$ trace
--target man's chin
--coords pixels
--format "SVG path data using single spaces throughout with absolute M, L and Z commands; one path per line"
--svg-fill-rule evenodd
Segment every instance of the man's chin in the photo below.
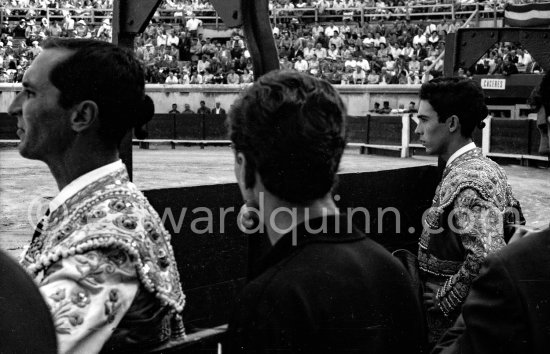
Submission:
M 20 155 L 24 158 L 34 160 L 38 160 L 39 158 L 36 154 L 29 150 L 27 146 L 25 145 L 23 141 L 21 141 L 18 146 L 18 150 Z

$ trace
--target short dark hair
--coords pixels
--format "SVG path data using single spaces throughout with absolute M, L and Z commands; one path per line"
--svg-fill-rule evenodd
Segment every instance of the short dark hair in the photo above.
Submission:
M 339 95 L 329 82 L 291 70 L 269 72 L 247 89 L 232 107 L 228 117 L 230 136 L 236 151 L 244 153 L 246 159 L 245 184 L 247 188 L 255 186 L 255 171 L 259 174 L 266 189 L 282 200 L 303 205 L 311 201 L 321 198 L 330 192 L 336 180 L 336 174 L 345 145 L 345 107 Z
M 475 127 L 483 128 L 485 125 L 482 121 L 487 117 L 488 112 L 483 91 L 480 85 L 470 79 L 453 77 L 455 78 L 436 78 L 422 85 L 420 92 L 420 99 L 428 101 L 438 115 L 440 122 L 444 122 L 450 116 L 455 115 L 458 117 L 461 127 L 461 135 L 465 137 L 471 137 Z
M 126 133 L 136 127 L 136 137 L 143 138 L 147 136 L 140 128 L 152 118 L 154 111 L 154 105 L 151 99 L 145 95 L 145 77 L 143 68 L 132 52 L 106 42 L 86 39 L 67 39 L 53 38 L 45 41 L 42 46 L 45 49 L 57 49 L 66 50 L 73 52 L 54 67 L 50 73 L 50 82 L 61 91 L 59 104 L 66 108 L 85 100 L 95 101 L 99 109 L 100 129 L 101 136 L 106 143 L 118 145 Z

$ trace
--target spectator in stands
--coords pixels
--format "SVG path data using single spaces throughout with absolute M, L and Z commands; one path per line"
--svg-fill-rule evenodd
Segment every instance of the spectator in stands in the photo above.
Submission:
M 204 73 L 210 66 L 210 61 L 208 60 L 208 56 L 204 55 L 203 54 L 201 58 L 197 63 L 197 71 L 200 73 Z
M 262 76 L 234 105 L 229 114 L 230 137 L 233 143 L 236 176 L 243 198 L 262 213 L 258 220 L 270 220 L 259 225 L 267 234 L 271 246 L 260 267 L 252 270 L 250 280 L 238 298 L 230 320 L 227 336 L 228 353 L 278 352 L 339 353 L 354 351 L 385 353 L 418 351 L 422 330 L 419 306 L 404 268 L 383 248 L 352 227 L 350 219 L 339 212 L 330 194 L 345 145 L 345 108 L 337 92 L 329 83 L 295 71 L 275 71 Z M 239 224 L 252 226 L 245 210 Z M 280 211 L 282 207 L 296 211 L 297 218 Z
M 178 82 L 178 78 L 175 76 L 174 72 L 170 71 L 167 78 L 165 80 L 165 84 L 177 84 Z
M 439 43 L 440 39 L 440 38 L 437 32 L 435 31 L 433 32 L 432 32 L 428 38 L 427 42 L 435 46 Z
M 413 38 L 413 45 L 417 46 L 416 45 L 418 44 L 422 46 L 426 45 L 427 44 L 427 40 L 426 36 L 421 32 L 423 31 L 419 29 L 417 33 Z
M 356 84 L 361 84 L 361 85 L 366 83 L 367 79 L 366 75 L 361 66 L 357 65 L 354 72 L 353 73 L 353 83 Z
M 21 19 L 19 22 L 19 23 L 13 30 L 13 37 L 16 39 L 24 39 L 25 37 L 27 25 L 26 26 L 26 21 L 25 19 Z
M 186 85 L 190 83 L 190 78 L 188 69 L 185 67 L 184 67 L 178 79 L 178 83 L 181 84 Z
M 305 26 L 301 25 L 297 26 L 284 23 L 277 25 L 282 34 L 279 38 L 274 32 L 280 57 L 289 56 L 292 60 L 301 50 L 306 61 L 312 61 L 312 46 L 320 65 L 327 57 L 332 59 L 330 67 L 325 75 L 322 69 L 308 68 L 308 72 L 325 77 L 344 72 L 337 68 L 341 61 L 354 60 L 358 63 L 366 55 L 379 70 L 384 67 L 397 78 L 392 83 L 404 82 L 405 77 L 400 74 L 403 69 L 408 71 L 412 82 L 423 73 L 421 67 L 419 71 L 409 69 L 406 64 L 400 65 L 399 60 L 401 54 L 406 59 L 416 52 L 420 59 L 429 58 L 432 63 L 443 48 L 442 44 L 445 28 L 450 28 L 446 21 L 436 22 L 436 31 L 429 31 L 433 23 L 428 21 L 420 25 L 402 20 L 389 24 L 367 23 L 361 28 L 354 28 L 350 22 L 345 22 L 340 26 L 330 26 L 331 38 L 326 38 L 324 26 Z M 249 54 L 242 38 L 235 34 L 226 45 L 204 37 L 204 43 L 200 35 L 194 43 L 185 28 L 182 32 L 168 18 L 168 23 L 162 23 L 158 17 L 155 23 L 149 25 L 140 37 L 136 51 L 139 58 L 148 67 L 154 64 L 160 67 L 167 67 L 172 71 L 183 66 L 187 61 L 195 65 L 203 55 L 207 55 L 211 68 L 209 74 L 205 69 L 201 69 L 209 84 L 224 81 L 231 67 L 240 75 L 243 71 L 244 61 L 231 61 L 237 58 L 249 59 Z M 93 17 L 88 17 L 90 13 L 81 11 L 92 7 L 74 3 L 74 10 L 62 12 L 78 20 L 73 31 L 65 32 L 57 25 L 48 26 L 47 17 L 42 18 L 41 25 L 28 30 L 30 38 L 26 44 L 30 46 L 33 40 L 41 41 L 47 36 L 76 36 L 75 32 L 80 29 L 79 21 L 88 23 L 87 33 L 94 37 L 98 36 L 104 30 L 111 32 L 109 21 L 95 29 L 91 26 Z M 519 71 L 533 72 L 534 63 L 523 66 L 520 60 L 519 49 L 517 57 L 512 54 L 516 48 L 501 45 L 496 47 L 504 58 L 510 54 Z M 431 35 L 439 34 L 439 43 L 430 51 L 423 45 L 413 49 L 413 35 L 420 32 L 426 36 L 429 44 Z M 21 64 L 23 71 L 26 67 L 19 62 L 20 54 L 28 49 L 21 50 L 17 44 L 12 59 L 3 58 L 6 66 L 13 59 L 16 67 Z M 159 78 L 153 78 L 149 69 L 147 69 L 148 82 L 164 82 L 169 72 L 164 69 Z M 339 8 L 344 11 L 350 6 L 363 6 L 366 2 L 342 1 Z M 193 3 L 187 2 L 184 8 L 189 13 L 203 7 L 200 2 Z M 330 49 L 329 40 L 333 42 L 342 42 L 341 50 Z M 224 79 L 220 80 L 219 69 L 214 63 L 214 58 L 218 58 Z M 433 69 L 436 74 L 442 67 L 444 61 L 437 61 Z M 4 45 L 8 35 L 12 35 L 9 29 L 3 29 Z M 173 6 L 167 5 L 168 9 L 181 9 L 176 5 L 180 2 L 174 2 Z M 95 11 L 95 19 L 108 14 Z M 386 50 L 395 60 L 395 64 L 385 56 Z M 285 38 L 288 48 L 281 47 L 281 38 Z M 150 44 L 151 53 L 145 51 L 145 45 Z M 378 60 L 378 48 L 384 62 Z M 328 1 L 329 7 L 332 10 L 332 1 Z M 235 43 L 239 43 L 238 48 L 232 52 L 235 47 Z M 107 2 L 102 2 L 102 6 L 109 6 Z M 386 49 L 379 43 L 387 43 Z M 348 73 L 351 81 L 353 71 Z M 532 62 L 527 55 L 527 63 Z M 28 18 L 35 19 L 31 13 Z M 182 75 L 178 75 L 178 80 L 182 79 Z M 349 59 L 347 52 L 354 59 Z M 163 54 L 170 54 L 171 59 Z M 362 65 L 364 71 L 369 69 Z M 72 6 L 69 0 L 66 5 Z M 161 45 L 156 41 L 160 38 Z M 317 43 L 322 43 L 318 48 Z M 199 18 L 201 13 L 197 12 Z
M 294 65 L 294 69 L 300 72 L 305 72 L 308 70 L 309 66 L 308 62 L 304 59 L 303 59 L 301 55 L 299 55 L 296 57 L 296 61 Z
M 35 58 L 42 52 L 42 48 L 39 46 L 39 42 L 38 41 L 34 41 L 33 40 L 32 45 L 31 49 L 30 47 L 28 52 L 31 54 L 32 58 Z
M 243 71 L 243 73 L 240 78 L 240 82 L 241 84 L 245 84 L 252 83 L 254 79 L 252 74 L 251 74 L 247 68 L 246 67 Z
M 518 69 L 513 61 L 512 57 L 510 56 L 506 56 L 502 67 L 502 74 L 505 75 L 509 75 L 516 74 L 518 73 Z
M 76 41 L 71 39 L 46 42 L 42 53 L 25 74 L 23 91 L 17 95 L 9 108 L 9 114 L 17 118 L 20 155 L 26 158 L 43 161 L 48 165 L 61 192 L 49 203 L 49 208 L 36 230 L 21 262 L 34 279 L 51 311 L 57 335 L 59 353 L 133 352 L 150 350 L 174 335 L 182 335 L 181 317 L 176 314 L 183 310 L 184 297 L 179 280 L 178 268 L 162 221 L 143 195 L 129 180 L 125 166 L 119 158 L 119 148 L 122 138 L 134 129 L 138 138 L 144 135 L 139 129 L 152 118 L 154 111 L 153 101 L 144 94 L 144 75 L 141 65 L 132 54 L 108 43 L 85 40 Z M 74 215 L 81 215 L 76 222 Z
M 210 108 L 206 107 L 205 102 L 206 101 L 201 100 L 200 102 L 200 106 L 198 110 L 197 109 L 197 114 L 206 115 L 210 114 L 211 112 Z
M 191 109 L 189 104 L 187 103 L 185 103 L 184 106 L 184 112 L 183 110 L 182 114 L 194 114 L 196 113 L 192 110 Z
M 202 25 L 202 20 L 198 19 L 193 11 L 190 15 L 189 19 L 186 21 L 186 25 L 185 26 L 187 30 L 190 34 L 192 38 L 196 38 L 198 35 L 198 30 Z
M 87 23 L 83 20 L 79 20 L 76 24 L 76 28 L 74 31 L 74 37 L 77 38 L 91 38 L 91 32 L 89 31 Z
M 97 32 L 96 39 L 101 40 L 109 42 L 112 40 L 112 28 L 110 24 L 110 20 L 106 18 L 102 20 L 102 24 L 99 28 Z
M 341 49 L 344 44 L 344 42 L 338 31 L 334 31 L 332 36 L 329 41 L 329 46 L 333 44 L 337 47 L 335 48 Z
M 203 80 L 204 84 L 213 84 L 214 82 L 213 83 L 214 76 L 211 71 L 209 67 L 205 72 L 203 76 Z
M 75 24 L 75 20 L 71 18 L 70 14 L 66 14 L 64 17 L 62 28 L 65 34 L 67 34 L 69 37 L 73 33 Z
M 492 64 L 490 69 L 489 71 L 489 75 L 496 75 L 503 74 L 503 70 L 504 64 L 503 59 L 501 56 L 497 55 L 494 59 L 494 63 Z
M 196 63 L 199 59 L 200 56 L 202 52 L 202 46 L 198 39 L 199 38 L 192 38 L 191 47 L 189 48 L 189 52 L 191 56 L 191 61 Z
M 230 69 L 226 79 L 228 84 L 239 84 L 240 82 L 240 78 L 238 74 L 237 75 L 233 69 Z
M 327 49 L 324 47 L 323 46 L 321 42 L 317 42 L 316 45 L 316 47 L 314 53 L 320 61 L 326 58 L 328 54 L 327 53 Z
M 314 50 L 315 51 L 314 45 L 312 41 L 309 41 L 304 49 L 303 48 L 304 57 L 306 60 L 310 60 L 313 56 L 315 54 Z
M 392 83 L 394 76 L 388 71 L 386 67 L 382 67 L 380 70 L 379 80 L 379 84 L 387 85 Z
M 239 42 L 238 41 L 233 43 L 233 47 L 230 50 L 230 58 L 233 59 L 240 59 L 243 54 L 244 48 L 242 47 L 241 46 Z
M 335 61 L 340 59 L 341 57 L 340 50 L 333 44 L 331 44 L 330 48 L 327 53 L 327 57 Z
M 408 68 L 411 75 L 417 75 L 420 73 L 421 69 L 421 64 L 418 60 L 416 55 L 413 54 L 413 55 L 409 63 L 408 64 Z
M 401 71 L 400 69 L 398 76 L 396 76 L 397 84 L 404 85 L 412 84 L 412 80 L 408 72 L 404 69 L 402 69 Z M 390 82 L 393 83 L 394 83 L 394 81 Z
M 531 55 L 525 50 L 521 48 L 518 48 L 517 52 L 518 60 L 517 65 L 518 71 L 526 72 L 530 72 L 529 69 L 532 65 L 533 61 Z
M 172 104 L 172 109 L 167 113 L 172 114 L 180 114 L 180 112 L 181 111 L 177 110 L 177 104 L 175 103 Z
M 367 83 L 370 84 L 379 84 L 380 80 L 380 77 L 378 73 L 378 69 L 373 67 L 367 77 Z

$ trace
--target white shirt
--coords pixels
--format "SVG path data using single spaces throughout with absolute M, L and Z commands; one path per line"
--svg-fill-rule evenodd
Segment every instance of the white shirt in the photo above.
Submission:
M 446 167 L 450 165 L 453 161 L 463 154 L 467 152 L 476 148 L 476 146 L 474 142 L 472 142 L 468 144 L 459 149 L 453 153 L 449 159 L 446 164 Z
M 357 65 L 360 65 L 365 72 L 369 70 L 370 70 L 370 64 L 367 59 L 363 59 L 359 62 L 357 62 Z
M 294 68 L 298 71 L 303 72 L 307 71 L 309 66 L 307 61 L 303 59 L 299 61 L 298 61 L 294 64 Z
M 532 58 L 530 54 L 528 53 L 523 53 L 525 54 L 521 57 L 520 58 L 520 63 L 525 66 L 530 65 L 528 64 L 532 63 Z
M 50 201 L 49 206 L 50 213 L 51 213 L 82 189 L 95 181 L 108 175 L 120 169 L 125 167 L 125 166 L 120 159 L 116 161 L 93 170 L 77 178 L 63 188 L 54 199 Z
M 197 18 L 190 18 L 186 23 L 186 28 L 191 31 L 195 31 L 199 28 L 198 27 L 202 25 L 202 20 L 201 20 Z
M 346 67 L 350 66 L 349 67 L 355 68 L 357 64 L 357 62 L 353 59 L 349 60 L 346 60 L 344 66 Z
M 413 45 L 416 45 L 417 43 L 423 45 L 425 45 L 427 41 L 426 37 L 423 35 L 415 35 L 413 39 Z
M 178 82 L 178 78 L 175 76 L 171 76 L 173 77 L 168 76 L 165 81 L 166 84 L 177 84 Z

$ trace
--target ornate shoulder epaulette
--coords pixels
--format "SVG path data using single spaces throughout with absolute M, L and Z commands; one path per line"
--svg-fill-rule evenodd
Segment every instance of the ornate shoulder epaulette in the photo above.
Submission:
M 178 271 L 170 241 L 170 235 L 164 228 L 158 214 L 152 207 L 144 196 L 130 180 L 124 168 L 116 172 L 98 180 L 82 189 L 53 212 L 44 223 L 43 232 L 30 246 L 21 263 L 31 274 L 36 275 L 42 270 L 63 258 L 97 249 L 117 248 L 126 251 L 136 267 L 140 280 L 145 288 L 156 295 L 163 304 L 169 306 L 178 312 L 182 312 L 185 302 L 185 297 L 181 288 Z
M 511 204 L 511 195 L 504 170 L 497 164 L 488 158 L 483 156 L 480 149 L 476 148 L 462 155 L 447 167 L 439 191 L 439 206 L 443 209 L 451 205 L 459 193 L 466 188 L 471 188 L 477 191 L 480 196 L 487 201 L 491 201 L 502 211 Z

